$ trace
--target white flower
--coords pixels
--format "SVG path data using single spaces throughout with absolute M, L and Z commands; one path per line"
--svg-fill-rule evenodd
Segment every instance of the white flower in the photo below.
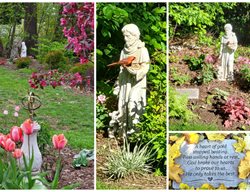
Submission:
M 8 110 L 4 110 L 3 113 L 4 115 L 8 115 Z
M 106 96 L 104 95 L 99 95 L 97 98 L 99 103 L 100 102 L 101 104 L 105 103 L 106 99 Z
M 18 117 L 19 113 L 18 115 L 18 112 L 14 112 L 14 116 L 17 117 Z

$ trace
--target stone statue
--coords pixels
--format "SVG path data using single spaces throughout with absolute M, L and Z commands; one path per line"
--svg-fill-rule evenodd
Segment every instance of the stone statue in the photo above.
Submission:
M 127 24 L 122 28 L 122 32 L 124 37 L 125 45 L 120 55 L 120 60 L 123 60 L 129 57 L 134 59 L 133 60 L 130 66 L 121 65 L 118 79 L 115 85 L 114 92 L 115 95 L 118 95 L 118 110 L 110 113 L 111 118 L 109 132 L 109 136 L 112 137 L 116 134 L 119 136 L 125 137 L 129 134 L 134 133 L 135 124 L 139 123 L 139 118 L 144 111 L 146 104 L 146 75 L 149 70 L 150 64 L 149 66 L 150 60 L 147 48 L 145 47 L 145 43 L 140 40 L 140 32 L 138 27 L 134 24 Z
M 234 63 L 234 52 L 236 51 L 238 42 L 237 43 L 237 38 L 234 32 L 232 32 L 232 25 L 230 24 L 226 24 L 224 27 L 225 31 L 225 35 L 222 37 L 221 42 L 220 54 L 219 58 L 221 62 L 220 66 L 218 68 L 218 80 L 223 81 L 233 81 L 234 79 L 233 69 Z
M 19 56 L 23 57 L 27 57 L 27 48 L 24 41 L 23 43 L 22 41 L 21 51 L 21 55 Z

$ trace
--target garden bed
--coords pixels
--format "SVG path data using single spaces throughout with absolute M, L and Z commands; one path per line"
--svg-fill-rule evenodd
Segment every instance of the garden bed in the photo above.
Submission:
M 166 177 L 164 176 L 156 176 L 153 174 L 136 175 L 133 177 L 128 177 L 117 180 L 113 180 L 103 173 L 103 166 L 106 162 L 107 160 L 106 159 L 109 154 L 113 151 L 117 150 L 118 145 L 118 141 L 114 139 L 104 137 L 102 132 L 98 132 L 96 138 L 96 145 L 97 153 L 96 157 L 97 161 L 97 170 L 96 168 L 97 174 L 96 172 L 97 178 L 97 189 L 153 189 L 157 190 L 162 189 L 166 189 Z
M 176 88 L 195 88 L 199 89 L 199 99 L 189 99 L 188 104 L 188 108 L 197 116 L 191 123 L 184 125 L 181 120 L 174 119 L 170 119 L 170 130 L 232 130 L 240 130 L 245 129 L 249 130 L 250 127 L 239 122 L 234 122 L 232 126 L 226 128 L 223 124 L 226 118 L 223 115 L 219 114 L 213 103 L 208 102 L 208 97 L 212 94 L 213 90 L 218 89 L 227 92 L 231 96 L 236 96 L 244 99 L 248 108 L 249 106 L 250 96 L 239 74 L 239 72 L 243 65 L 235 59 L 235 63 L 234 67 L 235 71 L 235 79 L 233 82 L 219 81 L 216 78 L 208 83 L 199 84 L 194 82 L 194 79 L 197 78 L 197 71 L 191 71 L 186 62 L 184 61 L 186 56 L 198 58 L 200 54 L 209 55 L 216 55 L 215 50 L 216 50 L 213 46 L 209 47 L 200 47 L 197 49 L 193 49 L 189 47 L 185 47 L 183 44 L 178 46 L 173 46 L 179 48 L 176 50 L 172 50 L 170 58 L 170 85 Z M 190 79 L 181 83 L 175 83 L 173 76 L 173 68 L 178 72 L 179 76 L 187 75 Z M 218 61 L 213 64 L 213 69 L 217 69 Z

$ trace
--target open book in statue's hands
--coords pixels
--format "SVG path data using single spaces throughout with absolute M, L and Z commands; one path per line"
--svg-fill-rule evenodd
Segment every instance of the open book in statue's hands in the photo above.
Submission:
M 112 63 L 106 66 L 110 67 L 118 65 L 129 66 L 131 65 L 135 58 L 134 56 L 130 56 L 126 58 L 116 62 Z

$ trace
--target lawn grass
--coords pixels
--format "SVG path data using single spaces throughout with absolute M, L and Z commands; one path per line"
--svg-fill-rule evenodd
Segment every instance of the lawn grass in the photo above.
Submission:
M 68 141 L 69 146 L 76 149 L 88 148 L 89 149 L 94 148 L 94 101 L 93 96 L 87 96 L 78 94 L 70 90 L 64 90 L 61 86 L 54 89 L 51 87 L 47 87 L 43 90 L 34 90 L 34 93 L 38 95 L 42 101 L 42 105 L 36 112 L 37 115 L 36 120 L 39 122 L 45 122 L 50 126 L 50 135 L 64 133 Z M 21 105 L 21 100 L 27 93 L 29 88 L 28 79 L 32 72 L 32 71 L 28 69 L 15 71 L 0 67 L 0 120 L 1 118 L 0 127 L 0 131 L 4 132 L 8 132 L 13 125 L 20 125 L 24 120 L 28 118 L 28 112 L 22 108 L 20 111 L 18 119 L 13 117 L 14 109 L 14 105 Z M 3 115 L 1 111 L 6 110 L 10 111 L 8 115 Z
M 185 124 L 181 121 L 174 120 L 176 121 L 170 121 L 169 124 L 169 130 L 172 131 L 217 131 L 220 129 L 214 124 L 205 124 L 196 122 Z

